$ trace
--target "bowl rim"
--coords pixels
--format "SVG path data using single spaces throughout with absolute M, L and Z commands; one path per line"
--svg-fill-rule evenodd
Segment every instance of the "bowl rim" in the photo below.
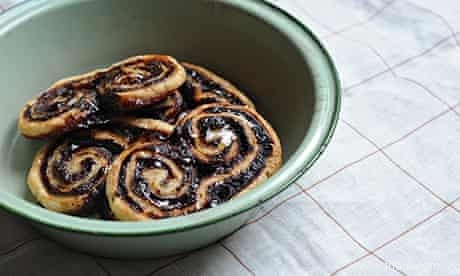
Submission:
M 303 53 L 304 62 L 309 63 L 311 70 L 316 70 L 313 75 L 317 100 L 311 127 L 294 153 L 278 172 L 253 190 L 219 206 L 184 216 L 158 220 L 135 222 L 107 221 L 75 217 L 54 212 L 6 193 L 0 191 L 0 208 L 25 218 L 40 225 L 45 225 L 54 229 L 93 235 L 128 237 L 133 236 L 144 236 L 170 234 L 208 226 L 241 214 L 258 206 L 286 189 L 308 170 L 322 154 L 329 143 L 334 133 L 338 122 L 341 103 L 341 85 L 338 72 L 331 57 L 316 35 L 307 27 L 292 15 L 266 0 L 219 0 L 223 3 L 242 10 L 251 16 L 260 18 L 290 38 L 290 42 L 296 44 L 297 50 Z M 0 15 L 0 36 L 31 17 L 42 12 L 62 6 L 80 3 L 84 0 L 40 0 L 36 1 L 25 1 L 15 5 Z

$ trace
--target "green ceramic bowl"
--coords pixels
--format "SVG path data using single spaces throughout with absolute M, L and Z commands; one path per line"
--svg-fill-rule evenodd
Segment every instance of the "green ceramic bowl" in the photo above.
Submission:
M 37 0 L 21 4 L 0 16 L 0 82 L 2 86 L 0 116 L 3 122 L 0 127 L 0 148 L 2 156 L 0 160 L 0 206 L 28 220 L 50 237 L 73 248 L 95 254 L 114 257 L 151 257 L 169 255 L 197 248 L 213 242 L 236 230 L 255 214 L 260 204 L 276 195 L 293 183 L 321 154 L 330 140 L 337 121 L 340 102 L 340 90 L 338 77 L 330 58 L 315 36 L 295 19 L 277 8 L 263 1 L 241 0 L 175 0 L 148 0 L 126 1 L 104 0 L 63 0 L 45 1 Z M 90 70 L 131 56 L 146 53 L 170 54 L 181 60 L 201 64 L 221 74 L 247 91 L 259 110 L 277 130 L 283 146 L 285 163 L 279 172 L 251 192 L 215 208 L 181 217 L 145 222 L 112 222 L 74 217 L 52 212 L 40 207 L 33 201 L 26 185 L 26 174 L 40 142 L 23 139 L 18 133 L 16 125 L 18 111 L 26 101 L 58 79 Z

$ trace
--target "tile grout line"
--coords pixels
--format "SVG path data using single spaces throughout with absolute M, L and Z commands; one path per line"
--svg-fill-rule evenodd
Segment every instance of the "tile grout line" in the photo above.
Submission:
M 331 37 L 342 34 L 343 33 L 351 30 L 355 28 L 363 26 L 372 21 L 380 15 L 388 8 L 393 5 L 396 1 L 397 0 L 393 0 L 389 2 L 388 2 L 378 9 L 371 15 L 365 19 L 354 23 L 344 27 L 336 31 L 332 31 L 330 28 L 329 30 L 331 33 L 322 37 L 325 39 L 331 38 Z
M 359 40 L 352 39 L 345 36 L 341 35 L 344 39 L 354 42 L 368 48 L 372 52 L 377 56 L 384 65 L 386 67 L 385 71 L 388 73 L 391 73 L 392 76 L 398 79 L 409 82 L 421 88 L 427 92 L 427 93 L 446 106 L 450 109 L 457 115 L 460 117 L 460 113 L 455 110 L 450 104 L 445 101 L 435 93 L 429 89 L 424 85 L 416 80 L 406 77 L 401 76 L 397 73 L 395 71 L 396 68 L 392 68 L 391 66 L 386 60 L 382 54 L 380 54 L 378 50 L 372 46 Z M 451 33 L 454 34 L 454 32 Z
M 389 148 L 389 147 L 402 141 L 409 137 L 413 134 L 422 129 L 433 122 L 442 117 L 446 115 L 450 112 L 453 111 L 449 108 L 448 108 L 437 114 L 431 118 L 421 124 L 415 128 L 405 134 L 399 138 L 393 141 L 388 143 L 381 147 L 383 149 Z
M 88 255 L 97 266 L 108 276 L 112 276 L 111 272 L 103 265 L 102 265 L 97 258 L 90 255 Z
M 285 203 L 301 195 L 303 191 L 299 191 L 289 196 L 278 203 L 268 210 L 263 214 L 247 222 L 245 225 L 249 225 L 255 223 L 259 221 L 270 214 L 276 209 Z
M 460 113 L 456 111 L 456 107 L 459 103 L 452 105 L 451 105 L 446 101 L 439 96 L 425 85 L 419 81 L 411 78 L 399 76 L 396 76 L 399 78 L 407 81 L 410 82 L 426 91 L 426 92 L 437 100 L 441 103 L 448 107 L 449 109 L 450 110 L 458 116 L 460 117 Z
M 432 96 L 448 107 L 452 108 L 450 105 L 425 86 L 418 82 L 409 78 L 399 76 L 394 70 L 402 64 L 392 67 L 379 52 L 372 46 L 362 41 L 351 38 L 340 33 L 343 32 L 332 32 L 329 36 L 325 36 L 324 39 L 328 39 L 330 37 L 334 37 L 332 36 L 337 35 L 347 40 L 359 44 L 367 48 L 372 52 L 379 58 L 386 68 L 383 72 L 387 73 L 391 73 L 394 77 L 410 82 L 422 88 Z M 441 18 L 442 18 L 450 29 L 451 35 L 458 44 L 458 40 L 456 38 L 457 33 L 453 29 L 447 21 L 443 17 L 436 13 L 428 9 L 425 9 Z M 392 5 L 396 0 L 393 1 L 386 4 L 376 15 L 381 13 L 388 7 Z M 453 109 L 453 112 L 457 114 L 460 118 L 460 113 Z M 345 87 L 344 92 L 346 92 L 350 89 Z M 362 24 L 363 25 L 369 21 Z M 355 25 L 359 26 L 360 24 Z
M 349 38 L 342 35 L 343 38 L 361 45 L 366 47 L 372 51 L 381 61 L 387 69 L 386 68 L 387 73 L 391 73 L 393 77 L 405 81 L 409 82 L 421 88 L 431 96 L 447 107 L 451 110 L 458 116 L 460 117 L 460 113 L 456 111 L 454 107 L 444 100 L 433 91 L 426 86 L 420 82 L 411 78 L 402 76 L 395 72 L 396 68 L 392 68 L 390 65 L 379 51 L 370 45 L 361 41 L 353 39 L 349 39 Z M 452 35 L 456 38 L 455 34 L 452 30 L 451 36 Z
M 448 22 L 443 17 L 431 10 L 427 9 L 430 12 L 442 18 L 445 24 L 450 27 L 450 35 L 442 39 L 434 44 L 433 46 L 426 49 L 420 53 L 416 55 L 410 57 L 392 66 L 391 66 L 375 48 L 365 42 L 348 37 L 342 34 L 347 30 L 343 31 L 335 31 L 327 25 L 319 21 L 308 13 L 305 9 L 301 8 L 302 11 L 312 20 L 330 32 L 330 34 L 323 36 L 322 39 L 329 39 L 337 35 L 349 41 L 359 44 L 368 48 L 382 61 L 387 69 L 384 70 L 373 75 L 368 78 L 344 88 L 344 93 L 346 93 L 350 90 L 372 80 L 377 77 L 384 74 L 390 72 L 396 77 L 400 78 L 393 70 L 417 58 L 421 57 L 441 45 L 445 42 L 452 38 L 455 40 L 457 47 L 458 41 L 456 37 L 459 33 L 454 31 Z M 383 12 L 387 8 L 397 1 L 395 0 L 386 5 L 378 12 L 368 20 L 364 20 L 363 24 L 355 23 L 353 27 L 358 27 L 364 25 L 369 22 Z
M 342 224 L 319 203 L 319 201 L 314 198 L 311 194 L 306 191 L 303 191 L 303 194 L 308 198 L 313 201 L 318 208 L 337 225 L 350 239 L 362 249 L 368 253 L 373 256 L 381 262 L 386 265 L 391 265 L 390 268 L 391 268 L 402 275 L 408 275 L 402 271 L 397 269 L 394 265 L 392 265 L 387 261 L 385 260 L 380 256 L 376 254 L 369 249 L 361 242 L 356 239 Z M 296 185 L 300 185 L 297 182 Z
M 276 209 L 281 206 L 285 203 L 301 195 L 304 191 L 308 191 L 312 189 L 323 182 L 324 182 L 343 171 L 348 168 L 354 165 L 363 161 L 379 152 L 380 151 L 376 150 L 362 157 L 345 165 L 327 176 L 317 181 L 313 184 L 307 187 L 308 188 L 303 188 L 300 184 L 300 191 L 297 192 L 291 195 L 284 199 L 268 210 L 263 214 L 256 218 L 248 222 L 246 225 L 249 225 L 257 222 L 267 216 L 271 213 Z
M 375 253 L 390 244 L 394 242 L 417 228 L 421 225 L 429 221 L 440 214 L 458 201 L 460 200 L 460 196 L 448 204 L 444 206 L 437 211 L 421 220 L 407 229 L 403 231 L 399 234 L 388 240 L 371 251 Z M 371 255 L 369 253 L 362 256 L 339 268 L 330 275 L 335 275 L 338 273 L 355 264 L 361 260 Z
M 370 81 L 399 67 L 408 63 L 425 55 L 429 53 L 433 50 L 446 42 L 451 39 L 456 37 L 459 33 L 458 32 L 453 35 L 450 35 L 442 39 L 437 42 L 432 46 L 415 55 L 408 58 L 400 62 L 393 65 L 389 68 L 376 73 L 369 77 L 354 84 L 349 85 L 349 86 L 344 88 L 344 93 L 348 93 L 352 90 Z
M 407 176 L 417 183 L 420 186 L 428 192 L 433 196 L 444 204 L 448 206 L 448 201 L 447 201 L 437 194 L 425 184 L 403 167 L 386 153 L 385 150 L 380 147 L 371 139 L 365 135 L 355 127 L 346 121 L 342 119 L 341 121 L 350 127 L 355 132 L 360 136 L 365 139 L 369 142 L 381 152 L 388 161 L 389 161 Z M 456 207 L 452 206 L 451 206 L 455 211 L 460 212 Z
M 406 0 L 406 2 L 413 6 L 426 11 L 439 18 L 451 33 L 451 34 L 455 34 L 456 33 L 456 32 L 452 25 L 446 18 L 439 13 L 431 9 L 417 3 L 411 0 Z M 458 48 L 460 46 L 460 42 L 459 41 L 456 37 L 456 34 L 454 37 L 454 39 Z
M 337 36 L 341 37 L 344 39 L 362 46 L 366 47 L 378 57 L 386 68 L 383 72 L 387 72 L 390 71 L 394 76 L 395 74 L 393 70 L 389 64 L 385 59 L 374 47 L 363 41 L 352 38 L 347 36 L 343 34 L 344 31 L 340 32 L 336 32 L 330 27 L 324 24 L 321 25 L 331 32 L 329 35 L 324 37 L 325 40 L 332 37 Z M 387 3 L 382 9 L 372 16 L 371 16 L 369 20 L 365 20 L 362 24 L 357 24 L 355 27 L 362 25 L 364 25 L 369 22 L 380 14 L 387 8 L 393 4 L 396 0 L 391 1 L 393 2 Z M 310 15 L 305 11 L 305 12 L 309 17 L 313 19 L 314 18 Z M 344 94 L 347 90 L 345 87 L 344 92 Z
M 182 255 L 184 256 L 180 256 L 155 269 L 152 271 L 145 274 L 145 276 L 150 276 L 154 275 L 159 272 L 168 267 L 186 258 L 191 256 L 194 251 L 191 252 L 187 254 Z
M 298 7 L 300 11 L 300 12 L 304 14 L 306 17 L 310 18 L 311 21 L 317 24 L 330 33 L 333 33 L 334 31 L 332 28 L 320 21 L 313 16 L 304 8 L 302 4 L 298 4 L 300 5 L 294 5 Z M 328 35 L 330 35 L 329 33 Z
M 302 188 L 302 191 L 293 194 L 284 199 L 280 202 L 271 208 L 265 213 L 258 217 L 248 222 L 247 225 L 257 222 L 288 201 L 300 195 L 303 190 L 308 191 L 338 174 L 350 167 L 363 161 L 380 152 L 376 150 L 365 155 L 358 159 L 347 164 L 309 186 L 305 188 Z M 381 147 L 385 149 L 404 140 L 421 129 L 450 112 L 452 109 L 446 109 L 415 128 L 397 139 Z M 453 106 L 460 106 L 460 102 L 459 104 Z
M 38 236 L 36 237 L 30 238 L 19 242 L 10 248 L 1 252 L 0 253 L 0 257 L 2 257 L 7 256 L 21 248 L 27 245 L 36 241 L 42 240 L 44 239 L 40 236 Z
M 222 242 L 219 242 L 220 246 L 226 250 L 243 268 L 251 274 L 251 275 L 256 276 L 255 272 L 252 270 L 251 270 L 249 266 L 244 263 L 241 259 L 242 258 L 239 258 L 235 252 L 234 252 L 229 248 Z
M 378 150 L 375 150 L 361 157 L 360 158 L 345 165 L 325 177 L 320 179 L 311 185 L 307 187 L 306 188 L 302 187 L 302 191 L 308 191 L 314 188 L 320 184 L 337 175 L 349 168 L 371 157 L 379 152 Z

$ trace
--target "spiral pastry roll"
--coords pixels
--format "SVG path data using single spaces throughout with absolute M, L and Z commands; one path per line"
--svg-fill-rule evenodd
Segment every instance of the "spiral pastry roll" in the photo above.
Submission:
M 93 124 L 98 123 L 99 119 L 96 115 L 99 110 L 99 102 L 96 90 L 86 83 L 70 80 L 72 81 L 62 81 L 55 84 L 35 99 L 29 101 L 21 111 L 19 117 L 18 126 L 21 133 L 25 136 L 31 138 L 46 138 L 72 130 L 78 127 L 86 127 Z
M 270 176 L 280 167 L 282 159 L 281 145 L 277 135 L 269 124 L 253 109 L 246 106 L 210 104 L 198 107 L 178 122 L 174 136 L 178 138 L 185 147 L 189 147 L 193 156 L 196 160 L 200 176 L 200 182 L 196 192 L 196 208 L 200 209 L 208 207 L 212 207 L 248 190 L 262 182 Z
M 107 121 L 101 117 L 95 114 L 103 108 L 105 115 L 123 110 L 135 109 L 162 101 L 183 84 L 186 79 L 186 74 L 184 69 L 173 57 L 157 55 L 146 55 L 129 58 L 110 67 L 59 81 L 35 99 L 27 103 L 20 113 L 18 125 L 21 132 L 24 136 L 31 138 L 45 138 L 58 135 L 82 127 L 86 127 Z
M 43 147 L 37 154 L 28 175 L 28 185 L 31 192 L 40 204 L 51 210 L 69 214 L 82 215 L 88 213 L 104 195 L 103 190 L 107 174 L 115 157 L 140 137 L 152 139 L 161 139 L 170 135 L 173 127 L 163 122 L 146 119 L 125 119 L 95 129 L 82 131 L 67 135 Z
M 181 148 L 166 141 L 159 141 L 147 143 L 139 143 L 122 152 L 114 162 L 107 179 L 106 194 L 110 207 L 115 217 L 120 220 L 141 220 L 183 215 L 192 212 L 196 209 L 195 202 L 195 191 L 198 185 L 198 181 L 193 160 L 189 151 L 185 148 Z
M 113 65 L 103 72 L 98 72 L 94 84 L 102 95 L 106 103 L 122 110 L 131 110 L 150 105 L 161 101 L 171 94 L 185 82 L 186 78 L 186 74 L 184 68 L 173 58 L 169 56 L 155 55 L 143 55 L 129 58 Z
M 229 82 L 210 71 L 202 67 L 188 63 L 182 63 L 187 73 L 187 80 L 181 88 L 181 92 L 183 93 L 184 97 L 189 104 L 191 108 L 199 105 L 218 102 L 218 103 L 222 103 L 238 105 L 244 105 L 255 109 L 254 105 L 248 97 Z
M 177 90 L 167 97 L 167 98 L 156 104 L 149 106 L 130 112 L 130 114 L 140 117 L 157 119 L 173 124 L 176 122 L 178 117 L 181 112 L 185 111 L 185 107 L 183 98 L 180 92 Z

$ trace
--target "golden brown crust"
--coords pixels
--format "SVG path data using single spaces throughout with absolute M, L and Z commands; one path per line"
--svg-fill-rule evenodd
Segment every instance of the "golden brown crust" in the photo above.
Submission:
M 228 81 L 207 69 L 203 67 L 189 63 L 182 62 L 182 64 L 186 70 L 187 74 L 187 81 L 181 89 L 184 94 L 189 96 L 195 105 L 198 105 L 215 102 L 229 104 L 245 105 L 251 108 L 255 109 L 255 107 L 251 100 L 241 91 Z
M 245 106 L 214 104 L 200 106 L 179 120 L 174 133 L 167 141 L 157 141 L 139 142 L 121 153 L 114 162 L 107 179 L 106 194 L 110 206 L 116 218 L 123 220 L 137 220 L 154 219 L 187 214 L 222 203 L 249 190 L 263 182 L 277 170 L 281 164 L 281 147 L 279 139 L 270 125 L 254 110 Z
M 123 125 L 140 129 L 146 131 L 153 132 L 161 134 L 165 137 L 170 136 L 174 130 L 174 126 L 166 122 L 159 120 L 147 118 L 131 117 L 121 117 L 112 121 L 116 124 L 119 123 Z
M 130 110 L 154 104 L 164 99 L 182 85 L 186 79 L 186 75 L 185 70 L 173 57 L 161 55 L 146 55 L 132 57 L 115 64 L 110 67 L 102 74 L 104 78 L 99 80 L 98 89 L 101 94 L 109 97 L 109 100 L 123 110 Z
M 128 149 L 122 152 L 114 162 L 107 178 L 106 195 L 111 209 L 115 217 L 120 220 L 142 220 L 182 215 L 195 211 L 195 206 L 193 202 L 193 191 L 196 179 L 195 170 L 192 166 L 190 158 L 186 153 L 181 153 L 175 146 L 159 141 L 145 143 L 140 141 Z
M 105 177 L 112 161 L 113 156 L 119 153 L 123 148 L 127 146 L 128 141 L 126 137 L 121 136 L 117 133 L 106 130 L 98 132 L 93 131 L 89 132 L 78 139 L 75 137 L 64 138 L 48 144 L 41 148 L 35 157 L 28 175 L 28 185 L 31 192 L 40 204 L 46 208 L 58 212 L 73 214 L 80 214 L 90 209 L 101 194 L 101 189 L 105 181 Z
M 100 126 L 95 129 L 84 130 L 68 135 L 46 145 L 39 151 L 35 157 L 28 175 L 28 181 L 29 189 L 40 204 L 49 209 L 59 212 L 73 214 L 80 214 L 89 210 L 97 201 L 101 201 L 104 196 L 104 191 L 101 191 L 114 158 L 131 144 L 141 139 L 146 141 L 169 137 L 173 130 L 173 126 L 161 121 L 151 119 L 129 118 L 124 118 L 106 125 Z
M 185 111 L 186 109 L 183 98 L 181 94 L 177 89 L 165 99 L 160 102 L 126 113 L 133 116 L 157 119 L 173 124 L 175 123 L 181 113 Z
M 24 106 L 19 115 L 18 126 L 19 130 L 25 137 L 32 138 L 49 138 L 69 131 L 79 127 L 86 127 L 99 121 L 99 119 L 96 114 L 99 110 L 99 105 L 96 93 L 87 89 L 75 90 L 71 88 L 60 87 L 54 85 L 35 99 L 30 101 Z
M 221 185 L 227 189 L 231 189 L 230 193 L 232 197 L 240 195 L 260 184 L 277 171 L 282 163 L 282 153 L 280 140 L 271 125 L 258 113 L 253 109 L 245 106 L 214 104 L 199 106 L 176 124 L 178 129 L 191 146 L 191 150 L 197 161 L 207 165 L 213 166 L 217 169 L 207 176 L 202 178 L 197 193 L 197 209 L 205 208 L 208 204 L 221 203 L 219 198 L 213 200 L 210 196 L 215 189 Z M 206 125 L 206 121 L 209 127 L 206 131 L 206 138 L 200 135 L 204 130 L 200 128 Z M 239 187 L 235 186 L 234 183 L 242 183 L 249 178 L 248 182 Z M 244 139 L 250 146 L 244 145 Z M 242 152 L 245 147 L 251 149 Z M 226 197 L 223 201 L 230 199 Z
M 58 81 L 38 97 L 28 102 L 21 112 L 18 124 L 22 135 L 33 138 L 42 138 L 67 133 L 40 149 L 35 157 L 27 179 L 30 191 L 41 205 L 51 210 L 64 213 L 78 215 L 93 213 L 120 220 L 142 220 L 184 215 L 221 204 L 250 190 L 263 182 L 278 170 L 282 162 L 282 152 L 279 138 L 271 126 L 256 110 L 251 100 L 233 85 L 214 73 L 202 67 L 188 63 L 179 64 L 173 57 L 158 55 L 143 55 L 129 58 L 108 67 Z
M 186 76 L 185 70 L 173 57 L 158 55 L 146 55 L 128 58 L 105 69 L 101 69 L 77 76 L 64 79 L 55 83 L 38 97 L 28 102 L 20 112 L 18 126 L 23 135 L 30 138 L 46 138 L 54 136 L 79 128 L 99 124 L 102 120 L 100 111 L 102 106 L 115 112 L 126 110 L 135 109 L 153 104 L 165 99 L 184 83 Z

